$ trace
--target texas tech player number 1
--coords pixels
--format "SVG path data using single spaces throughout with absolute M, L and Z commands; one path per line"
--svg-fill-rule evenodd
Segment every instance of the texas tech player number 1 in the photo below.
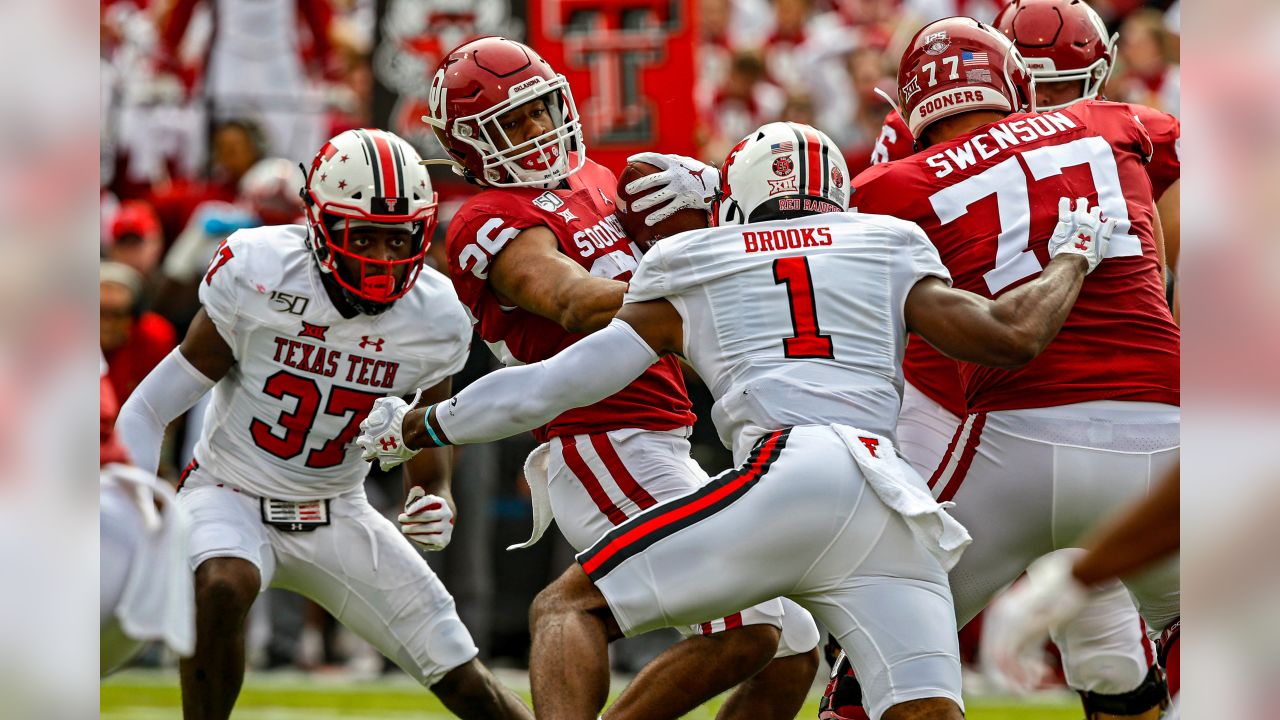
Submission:
M 807 257 L 786 257 L 775 260 L 773 267 L 775 283 L 786 285 L 794 335 L 784 339 L 784 355 L 789 358 L 833 358 L 833 344 L 830 336 L 821 334 L 816 315 L 816 301 Z

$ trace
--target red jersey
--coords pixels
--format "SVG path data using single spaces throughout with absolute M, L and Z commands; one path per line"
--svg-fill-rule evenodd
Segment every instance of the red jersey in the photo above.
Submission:
M 910 334 L 904 358 L 904 378 L 925 395 L 936 402 L 953 415 L 962 417 L 967 413 L 964 392 L 960 382 L 958 365 L 956 361 L 943 355 L 918 336 Z M 882 129 L 871 156 L 872 165 L 903 159 L 915 153 L 914 138 L 902 117 L 895 108 L 886 115 Z
M 1128 105 L 1086 100 L 1063 110 L 1037 114 L 1014 114 L 900 161 L 876 166 L 855 177 L 852 204 L 860 211 L 887 214 L 919 223 L 934 243 L 959 288 L 993 298 L 1037 276 L 1048 261 L 1047 240 L 1056 224 L 1059 197 L 1086 197 L 1118 222 L 1106 260 L 1089 276 L 1061 332 L 1041 355 L 1021 369 L 1003 370 L 959 363 L 968 412 L 1052 406 L 1106 399 L 1179 404 L 1179 332 L 1165 301 L 1152 227 L 1155 210 L 1145 163 L 1154 151 L 1149 135 Z
M 955 415 L 962 416 L 966 414 L 964 395 L 960 380 L 958 364 L 919 338 L 911 336 L 904 358 L 904 378 L 927 396 Z M 1174 116 L 1143 105 L 1129 104 L 1128 106 L 1147 131 L 1153 146 L 1151 161 L 1145 166 L 1152 184 L 1153 195 L 1157 200 L 1180 176 L 1180 122 Z M 887 115 L 871 159 L 873 164 L 899 160 L 914 154 L 914 137 L 896 110 L 891 110 Z
M 914 138 L 905 122 L 895 108 L 889 111 L 884 120 L 881 132 L 876 141 L 871 157 L 872 165 L 903 159 L 915 153 Z
M 1134 104 L 1126 104 L 1134 116 L 1145 128 L 1152 142 L 1153 150 L 1150 161 L 1147 166 L 1147 172 L 1152 184 L 1154 198 L 1159 199 L 1171 185 L 1180 178 L 1180 120 L 1169 114 L 1144 105 Z
M 612 172 L 588 159 L 580 170 L 569 178 L 567 189 L 502 188 L 487 189 L 467 200 L 451 222 L 447 234 L 448 270 L 461 301 L 469 308 L 481 337 L 504 362 L 530 363 L 547 359 L 585 336 L 567 331 L 555 322 L 518 307 L 503 306 L 487 281 L 490 266 L 503 247 L 523 229 L 545 225 L 558 238 L 560 251 L 597 277 L 628 281 L 642 256 L 637 246 L 627 237 L 616 215 L 616 179 Z M 626 428 L 668 430 L 692 425 L 695 420 L 677 359 L 669 354 L 621 391 L 593 405 L 565 412 L 534 433 L 540 442 L 559 435 L 594 433 Z
M 1180 176 L 1180 121 L 1172 115 L 1143 105 L 1127 104 L 1136 118 L 1143 124 L 1153 145 L 1152 158 L 1145 168 L 1153 186 L 1153 196 L 1158 200 L 1164 193 Z M 915 153 L 914 140 L 906 124 L 896 110 L 889 110 L 871 156 L 871 163 L 876 164 L 903 159 Z

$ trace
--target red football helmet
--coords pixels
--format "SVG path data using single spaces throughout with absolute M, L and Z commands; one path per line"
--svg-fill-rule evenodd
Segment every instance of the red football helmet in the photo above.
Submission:
M 1118 34 L 1110 34 L 1098 13 L 1082 0 L 1015 0 L 997 15 L 993 25 L 1012 40 L 1023 55 L 1037 82 L 1081 81 L 1081 93 L 1078 99 L 1092 99 L 1098 97 L 1111 73 L 1116 55 L 1115 48 Z M 1059 109 L 1077 100 L 1065 103 L 1037 108 L 1041 110 Z
M 919 139 L 927 127 L 937 120 L 964 112 L 985 109 L 1009 112 L 1035 111 L 1034 79 L 1021 55 L 1009 39 L 988 25 L 967 17 L 951 17 L 928 24 L 914 36 L 900 63 L 898 79 L 900 109 L 913 136 Z
M 432 80 L 428 98 L 428 115 L 421 118 L 433 128 L 440 143 L 471 178 L 485 185 L 504 187 L 552 187 L 578 170 L 585 160 L 581 123 L 566 78 L 554 72 L 548 63 L 529 47 L 509 39 L 491 36 L 474 40 L 457 47 L 443 59 Z M 513 146 L 497 119 L 505 113 L 535 99 L 545 99 L 554 129 Z M 575 159 L 569 157 L 570 150 L 577 150 Z

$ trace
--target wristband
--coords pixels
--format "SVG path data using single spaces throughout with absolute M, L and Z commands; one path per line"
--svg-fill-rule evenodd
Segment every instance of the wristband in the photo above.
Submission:
M 430 416 L 432 409 L 436 406 L 433 404 L 428 406 L 424 415 L 424 426 L 431 440 L 435 443 L 436 447 L 443 447 L 449 444 L 443 441 L 442 441 L 430 424 Z

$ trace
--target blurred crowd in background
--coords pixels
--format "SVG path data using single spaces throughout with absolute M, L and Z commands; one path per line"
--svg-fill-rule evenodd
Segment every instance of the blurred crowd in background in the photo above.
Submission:
M 219 242 L 239 228 L 301 221 L 301 164 L 328 138 L 351 127 L 389 127 L 388 120 L 413 110 L 377 97 L 418 82 L 425 91 L 436 58 L 476 35 L 498 32 L 520 38 L 534 7 L 494 0 L 101 0 L 101 110 L 100 345 L 121 402 L 182 337 L 198 308 L 197 287 Z M 692 74 L 696 112 L 688 115 L 687 132 L 702 159 L 716 164 L 741 136 L 763 123 L 781 119 L 815 125 L 838 141 L 854 174 L 866 167 L 890 104 L 875 91 L 894 95 L 899 51 L 919 27 L 935 18 L 964 14 L 991 21 L 1000 7 L 991 0 L 696 0 L 696 59 Z M 529 437 L 459 449 L 453 487 L 460 514 L 451 547 L 428 558 L 448 585 L 485 658 L 524 663 L 527 644 L 526 609 L 534 594 L 572 561 L 572 550 L 554 533 L 534 549 L 508 553 L 502 549 L 525 538 L 531 519 L 520 468 L 534 441 Z M 1111 99 L 1141 103 L 1179 115 L 1179 2 L 1102 0 L 1093 5 L 1120 36 L 1118 64 L 1105 94 Z M 312 668 L 339 661 L 364 672 L 380 672 L 384 662 L 371 648 L 336 630 L 323 611 L 283 591 L 271 590 L 267 602 L 256 605 L 250 657 L 259 665 Z M 689 382 L 701 422 L 694 440 L 696 458 L 712 473 L 731 464 L 708 422 L 709 396 L 693 377 Z M 171 478 L 189 461 L 203 410 L 199 406 L 172 432 L 161 473 Z M 468 188 L 444 171 L 432 173 L 442 200 L 441 225 L 431 260 L 442 267 L 443 231 Z M 368 484 L 371 501 L 393 518 L 403 498 L 398 476 L 373 472 Z M 623 669 L 637 669 L 672 636 L 623 644 L 614 658 Z M 497 364 L 478 341 L 466 370 L 454 382 L 455 391 Z M 425 155 L 439 155 L 423 134 L 409 137 Z M 391 44 L 412 46 L 413 53 L 383 53 Z

